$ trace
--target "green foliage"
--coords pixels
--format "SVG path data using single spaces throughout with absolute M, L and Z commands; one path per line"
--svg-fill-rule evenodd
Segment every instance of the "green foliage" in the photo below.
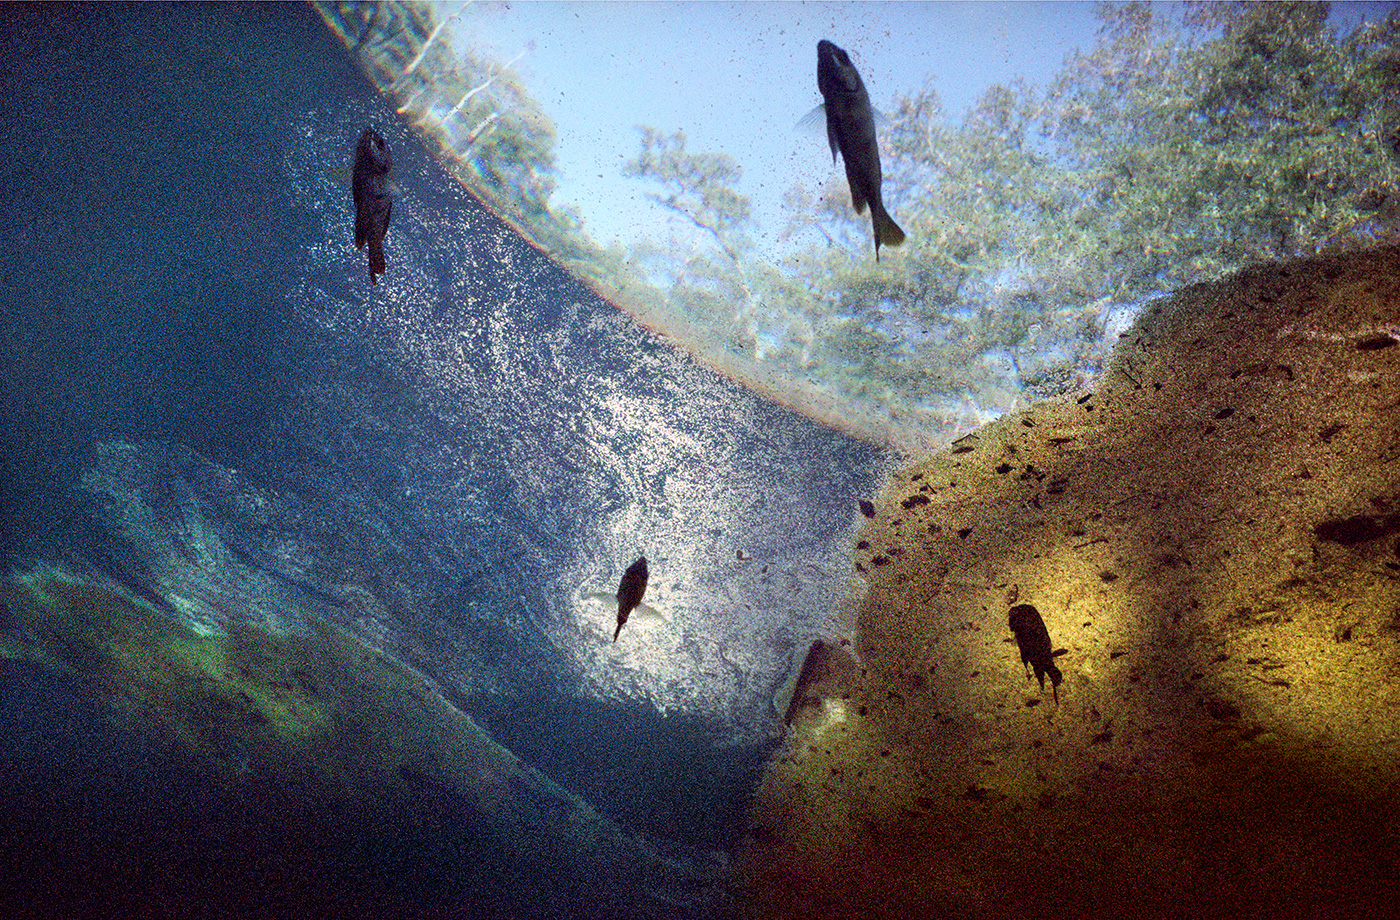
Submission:
M 728 183 L 739 181 L 743 171 L 729 155 L 688 153 L 685 148 L 686 139 L 682 130 L 669 135 L 646 126 L 639 129 L 642 135 L 642 152 L 623 169 L 624 176 L 651 179 L 666 189 L 666 194 L 649 193 L 648 198 L 685 217 L 697 226 L 711 234 L 720 245 L 737 257 L 735 246 L 741 239 L 742 228 L 751 221 L 750 203 L 746 198 L 734 192 Z
M 754 356 L 796 379 L 817 379 L 844 399 L 906 417 L 963 425 L 1010 406 L 1026 388 L 1043 394 L 1065 387 L 1104 354 L 1109 313 L 1157 294 L 1261 261 L 1395 238 L 1400 225 L 1397 167 L 1400 157 L 1400 17 L 1339 37 L 1327 26 L 1328 6 L 1308 3 L 1148 5 L 1101 5 L 1098 45 L 1068 58 L 1059 76 L 1043 90 L 1019 80 L 991 87 L 959 122 L 949 120 L 932 86 L 898 98 L 881 136 L 886 201 L 908 234 L 909 242 L 879 266 L 868 255 L 868 224 L 854 215 L 837 172 L 822 191 L 797 187 L 786 195 L 790 252 L 777 271 L 765 272 L 734 258 L 705 263 L 714 300 L 700 303 L 683 286 L 673 304 L 713 315 L 743 292 L 745 327 Z M 648 130 L 636 176 L 661 182 L 668 193 L 652 197 L 710 231 L 721 245 L 744 227 L 748 204 L 729 189 L 739 172 L 712 168 L 721 158 L 685 152 L 683 134 L 668 140 Z M 743 280 L 727 289 L 720 274 Z
M 554 129 L 505 64 L 451 53 L 450 29 L 408 6 L 351 4 L 319 7 L 411 111 L 440 126 L 444 145 L 456 151 L 468 186 L 579 276 L 738 376 L 784 396 L 820 391 L 811 399 L 928 431 L 963 429 L 1015 404 L 1026 391 L 1045 395 L 1070 385 L 1112 345 L 1114 316 L 1150 297 L 1254 262 L 1395 238 L 1400 221 L 1400 16 L 1340 36 L 1327 26 L 1327 4 L 1189 3 L 1171 6 L 1132 2 L 1101 6 L 1098 44 L 1067 59 L 1058 77 L 1043 89 L 1019 80 L 991 87 L 961 119 L 950 118 L 932 85 L 895 98 L 881 132 L 885 200 L 909 239 L 879 265 L 870 256 L 868 219 L 854 214 L 839 168 L 819 188 L 795 187 L 784 196 L 788 222 L 780 261 L 757 258 L 750 202 L 736 191 L 741 167 L 730 155 L 687 150 L 685 134 L 642 127 L 640 150 L 623 172 L 651 185 L 650 198 L 678 218 L 669 238 L 603 252 L 586 239 L 573 212 L 552 210 Z

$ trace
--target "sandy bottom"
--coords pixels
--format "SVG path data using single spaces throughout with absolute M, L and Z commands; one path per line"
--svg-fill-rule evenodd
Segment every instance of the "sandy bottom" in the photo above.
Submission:
M 967 436 L 946 452 L 910 462 L 887 482 L 856 552 L 870 586 L 858 622 L 857 665 L 827 673 L 766 777 L 741 865 L 754 917 L 1314 917 L 1391 906 L 1400 892 L 1400 290 L 1400 250 L 1384 250 L 1256 269 L 1155 302 L 1127 335 L 1098 387 L 1034 406 Z M 1015 603 L 1032 603 L 1044 618 L 1064 676 L 1058 701 L 1026 676 L 1006 618 Z

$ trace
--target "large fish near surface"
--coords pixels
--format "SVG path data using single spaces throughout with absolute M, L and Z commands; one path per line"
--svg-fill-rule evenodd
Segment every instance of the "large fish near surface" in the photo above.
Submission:
M 896 247 L 904 243 L 905 235 L 885 210 L 881 196 L 882 175 L 873 112 L 862 79 L 845 51 L 829 41 L 823 40 L 818 43 L 818 87 L 824 99 L 828 138 L 834 160 L 839 150 L 844 165 L 856 214 L 864 214 L 867 204 L 871 209 L 877 262 L 881 245 Z
M 642 601 L 648 582 L 648 565 L 645 556 L 639 558 L 627 568 L 620 582 L 616 597 L 618 605 L 617 624 L 613 642 L 616 642 L 622 626 L 626 623 L 630 614 Z
M 357 250 L 363 249 L 367 243 L 372 285 L 377 283 L 377 276 L 386 272 L 383 244 L 392 213 L 392 194 L 388 177 L 393 163 L 382 136 L 367 126 L 359 137 L 353 170 L 353 196 L 355 207 L 355 245 Z

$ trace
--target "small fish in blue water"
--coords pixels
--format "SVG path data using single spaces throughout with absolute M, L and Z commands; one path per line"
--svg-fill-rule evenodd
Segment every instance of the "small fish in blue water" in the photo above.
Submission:
M 383 245 L 392 213 L 392 194 L 388 178 L 392 165 L 392 160 L 383 139 L 374 129 L 366 127 L 359 138 L 353 169 L 353 196 L 355 207 L 355 245 L 357 250 L 363 249 L 367 242 L 372 285 L 377 283 L 377 276 L 386 272 Z
M 857 214 L 863 214 L 868 203 L 871 211 L 877 263 L 881 244 L 895 248 L 904 242 L 906 236 L 885 210 L 881 195 L 882 175 L 873 111 L 863 82 L 846 51 L 826 39 L 818 43 L 818 87 L 824 99 L 828 138 L 834 161 L 839 150 L 846 171 L 853 205 Z
M 631 612 L 640 605 L 646 589 L 649 575 L 647 560 L 643 555 L 629 566 L 621 579 L 616 596 L 618 604 L 617 625 L 613 641 L 616 642 L 622 626 L 626 623 Z
M 1023 665 L 1033 667 L 1042 693 L 1046 675 L 1050 677 L 1055 700 L 1058 704 L 1058 687 L 1062 681 L 1062 673 L 1052 661 L 1055 656 L 1047 629 L 1037 609 L 1031 604 L 1018 604 L 1009 610 L 1009 625 L 1015 637 Z M 1027 676 L 1028 681 L 1031 673 L 1028 667 Z

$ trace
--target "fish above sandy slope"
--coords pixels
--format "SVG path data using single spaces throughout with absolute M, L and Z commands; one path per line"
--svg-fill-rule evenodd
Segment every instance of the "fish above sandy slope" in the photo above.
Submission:
M 357 145 L 353 171 L 353 198 L 355 206 L 355 245 L 357 250 L 363 249 L 367 243 L 372 285 L 377 283 L 377 276 L 386 272 L 383 244 L 392 214 L 392 193 L 388 178 L 392 165 L 392 160 L 382 137 L 372 128 L 366 127 L 361 134 Z
M 621 629 L 628 619 L 631 612 L 639 606 L 645 593 L 649 576 L 647 560 L 643 555 L 629 566 L 621 579 L 616 596 L 618 605 L 617 624 L 613 641 L 616 642 Z
M 877 263 L 881 244 L 895 248 L 905 241 L 905 235 L 886 211 L 881 195 L 882 175 L 873 112 L 864 83 L 845 50 L 826 40 L 818 43 L 818 88 L 823 96 L 828 138 L 834 161 L 839 150 L 846 172 L 853 205 L 857 214 L 863 214 L 868 204 L 871 212 Z
M 1008 621 L 1018 647 L 1023 665 L 1033 668 L 1042 693 L 1046 675 L 1050 677 L 1055 700 L 1058 704 L 1058 687 L 1062 681 L 1062 673 L 1054 663 L 1055 653 L 1044 621 L 1036 608 L 1029 604 L 1018 604 L 1010 609 Z

